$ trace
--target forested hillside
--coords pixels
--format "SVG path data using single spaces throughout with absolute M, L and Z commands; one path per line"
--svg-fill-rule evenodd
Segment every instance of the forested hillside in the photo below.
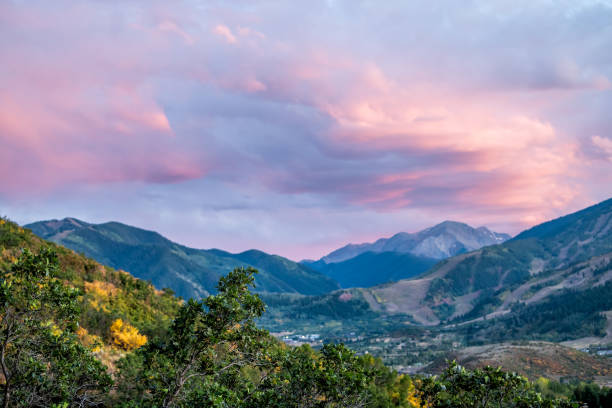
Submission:
M 327 263 L 321 260 L 305 264 L 309 267 L 321 272 L 339 282 L 343 288 L 360 287 L 367 287 L 417 276 L 425 272 L 437 263 L 436 259 L 417 256 L 409 253 L 391 252 L 365 252 L 354 257 L 340 262 Z
M 4 271 L 9 270 L 21 255 L 24 248 L 35 254 L 46 248 L 51 249 L 57 256 L 59 266 L 56 277 L 80 291 L 79 301 L 81 310 L 79 325 L 91 336 L 97 336 L 106 343 L 112 343 L 109 327 L 117 319 L 121 319 L 125 322 L 134 326 L 141 332 L 148 336 L 154 336 L 166 329 L 182 302 L 169 290 L 157 290 L 148 282 L 135 278 L 125 271 L 110 268 L 78 254 L 67 248 L 39 238 L 27 230 L 5 219 L 0 219 L 0 266 Z
M 186 299 L 204 297 L 215 291 L 215 286 L 219 278 L 239 266 L 249 266 L 257 268 L 259 272 L 256 283 L 256 290 L 264 292 L 281 292 L 311 294 L 325 293 L 339 288 L 338 284 L 328 277 L 307 267 L 276 255 L 270 255 L 260 251 L 248 251 L 238 254 L 233 254 L 219 250 L 203 250 L 190 248 L 173 242 L 156 233 L 115 222 L 100 224 L 91 224 L 72 218 L 67 218 L 62 220 L 41 221 L 25 226 L 39 236 L 65 246 L 94 259 L 103 264 L 125 270 L 137 277 L 152 282 L 156 288 L 172 288 L 176 294 Z
M 412 314 L 417 321 L 426 324 L 436 324 L 441 321 L 468 316 L 474 318 L 491 313 L 495 316 L 509 312 L 514 303 L 536 302 L 565 289 L 584 290 L 612 279 L 609 272 L 612 253 L 612 199 L 570 215 L 537 226 L 502 244 L 490 246 L 441 261 L 428 272 L 418 278 L 372 288 L 373 299 L 383 300 L 373 305 L 389 312 Z

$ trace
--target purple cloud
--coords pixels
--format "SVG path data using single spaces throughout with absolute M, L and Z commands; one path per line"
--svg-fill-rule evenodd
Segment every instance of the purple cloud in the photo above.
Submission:
M 62 0 L 53 3 L 8 1 L 0 5 L 0 90 L 0 209 L 20 221 L 71 215 L 99 221 L 114 219 L 156 229 L 191 245 L 225 247 L 237 250 L 255 246 L 296 257 L 314 257 L 347 241 L 367 240 L 402 230 L 411 231 L 450 217 L 511 232 L 609 197 L 610 173 L 612 46 L 612 6 L 606 2 L 496 2 L 484 4 L 448 1 L 426 4 L 400 2 L 323 1 L 304 4 L 270 2 L 202 3 L 186 0 L 171 3 L 156 1 L 78 2 Z M 133 211 L 114 203 L 127 199 L 147 210 Z

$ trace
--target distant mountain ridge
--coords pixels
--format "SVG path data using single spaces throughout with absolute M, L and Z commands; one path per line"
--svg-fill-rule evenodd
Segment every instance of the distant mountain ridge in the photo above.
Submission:
M 473 228 L 466 224 L 452 221 L 446 221 L 416 233 L 401 232 L 389 238 L 382 238 L 373 243 L 350 244 L 334 251 L 317 261 L 304 260 L 302 263 L 338 281 L 343 288 L 372 286 L 388 282 L 415 277 L 427 271 L 440 260 L 487 246 L 503 242 L 510 238 L 510 235 L 493 232 L 485 227 Z
M 341 262 L 366 252 L 391 252 L 408 253 L 422 257 L 440 260 L 489 245 L 499 244 L 511 238 L 508 234 L 492 232 L 486 227 L 474 228 L 464 223 L 452 221 L 445 221 L 434 226 L 415 233 L 400 232 L 389 238 L 381 238 L 373 243 L 349 244 L 332 252 L 320 259 L 327 263 Z
M 468 353 L 438 355 L 440 361 L 449 358 L 459 360 L 463 363 L 491 361 L 495 364 L 521 360 L 529 362 L 520 370 L 534 368 L 536 359 L 548 365 L 568 356 L 567 364 L 584 367 L 590 365 L 574 361 L 569 349 L 552 348 L 552 354 L 524 344 L 517 348 L 514 342 L 535 341 L 555 342 L 578 349 L 591 346 L 608 351 L 612 342 L 612 198 L 585 209 L 535 226 L 501 244 L 488 246 L 443 260 L 419 276 L 369 287 L 350 288 L 312 298 L 310 303 L 302 297 L 291 299 L 286 295 L 269 295 L 268 303 L 277 305 L 274 318 L 267 323 L 278 332 L 308 327 L 307 332 L 328 332 L 328 336 L 346 338 L 363 349 L 377 352 L 381 347 L 361 343 L 354 334 L 367 331 L 377 338 L 385 337 L 396 344 L 383 347 L 381 354 L 393 349 L 393 361 L 401 355 L 411 355 L 409 343 L 414 341 L 413 352 L 429 351 L 439 345 L 441 337 L 456 350 L 454 344 L 475 347 Z M 343 262 L 326 264 L 332 268 L 347 265 L 358 257 Z M 502 345 L 480 350 L 480 346 L 494 343 Z M 378 255 L 370 252 L 360 256 Z
M 603 285 L 612 279 L 612 198 L 577 212 L 538 225 L 501 244 L 486 247 L 443 260 L 418 278 L 405 280 L 368 289 L 373 295 L 368 299 L 385 299 L 381 302 L 373 302 L 371 307 L 391 313 L 406 313 L 412 315 L 418 323 L 435 324 L 448 319 L 459 319 L 463 316 L 471 318 L 494 317 L 510 313 L 513 305 L 539 302 L 567 290 L 587 290 Z
M 367 287 L 417 276 L 425 272 L 437 263 L 437 259 L 421 257 L 409 253 L 391 252 L 366 252 L 341 262 L 326 263 L 322 260 L 308 263 L 306 265 L 338 281 L 343 288 L 360 287 Z
M 62 220 L 52 220 L 36 222 L 25 226 L 42 238 L 58 243 L 112 267 L 125 270 L 141 279 L 149 280 L 159 289 L 168 287 L 184 298 L 202 297 L 214 292 L 218 279 L 237 266 L 252 266 L 259 270 L 256 280 L 257 290 L 264 292 L 280 292 L 310 294 L 320 294 L 329 292 L 339 288 L 338 283 L 326 276 L 305 266 L 276 255 L 270 255 L 261 251 L 251 250 L 236 254 L 216 249 L 203 250 L 190 248 L 170 241 L 158 233 L 115 222 L 92 224 L 73 218 L 66 218 Z

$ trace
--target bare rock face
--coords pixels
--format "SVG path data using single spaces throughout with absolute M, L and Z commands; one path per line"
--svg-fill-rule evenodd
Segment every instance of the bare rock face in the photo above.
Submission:
M 323 262 L 330 263 L 341 262 L 367 252 L 391 252 L 408 253 L 419 256 L 439 260 L 481 248 L 490 245 L 499 244 L 509 239 L 510 235 L 493 232 L 485 227 L 474 228 L 466 224 L 452 221 L 445 221 L 433 227 L 414 233 L 401 232 L 389 238 L 382 238 L 373 243 L 350 244 L 337 250 L 322 258 Z

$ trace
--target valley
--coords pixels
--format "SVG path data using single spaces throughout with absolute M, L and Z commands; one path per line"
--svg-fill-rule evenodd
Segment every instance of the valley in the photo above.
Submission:
M 317 261 L 304 261 L 300 263 L 254 250 L 235 255 L 219 250 L 195 250 L 171 242 L 157 234 L 116 223 L 95 225 L 72 219 L 40 222 L 27 226 L 40 235 L 150 280 L 157 286 L 166 282 L 171 289 L 185 296 L 214 290 L 206 282 L 235 266 L 252 266 L 260 270 L 255 281 L 268 310 L 258 321 L 279 339 L 291 345 L 309 344 L 317 349 L 327 342 L 343 342 L 359 353 L 377 356 L 400 372 L 433 374 L 445 359 L 455 359 L 467 365 L 495 363 L 510 367 L 531 377 L 546 376 L 558 380 L 563 378 L 594 381 L 604 384 L 612 380 L 612 360 L 606 352 L 612 349 L 612 199 L 594 206 L 534 227 L 512 238 L 487 231 L 488 245 L 470 235 L 481 237 L 482 229 L 474 229 L 464 224 L 446 222 L 420 233 L 399 235 L 373 244 L 349 245 Z M 405 248 L 415 248 L 415 238 L 420 234 L 431 250 L 433 243 L 441 246 L 433 252 L 442 257 L 443 249 L 455 248 L 456 254 L 442 259 L 420 258 Z M 161 264 L 155 257 L 132 272 L 130 260 L 134 255 L 168 250 Z M 388 282 L 367 287 L 368 275 Z M 560 357 L 562 369 L 554 365 L 552 356 Z M 402 251 L 387 252 L 392 242 Z M 477 247 L 468 252 L 466 241 Z M 402 274 L 415 275 L 402 280 Z
M 612 350 L 610 311 L 612 307 L 612 199 L 590 208 L 535 227 L 502 244 L 491 246 L 444 260 L 419 277 L 366 288 L 341 290 L 319 298 L 312 305 L 317 311 L 302 315 L 295 312 L 304 307 L 305 299 L 297 306 L 285 303 L 278 307 L 272 306 L 270 317 L 265 324 L 277 330 L 288 328 L 295 334 L 316 333 L 323 339 L 346 342 L 356 350 L 379 356 L 398 370 L 410 372 L 433 372 L 434 362 L 455 356 L 475 362 L 496 361 L 507 364 L 514 352 L 517 363 L 525 349 L 505 347 L 504 358 L 496 360 L 481 353 L 469 358 L 465 357 L 487 344 L 516 344 L 499 342 L 530 342 L 529 353 L 539 350 L 545 354 L 551 346 L 557 352 L 574 356 L 586 352 L 603 366 L 597 373 L 587 370 L 593 360 L 576 360 L 575 368 L 565 373 L 568 377 L 587 378 L 608 384 L 612 378 L 609 370 L 611 361 L 606 350 Z M 344 305 L 354 310 L 352 316 L 329 314 L 325 306 L 336 303 L 344 299 Z M 520 372 L 542 375 L 552 375 L 545 370 L 530 367 L 526 359 Z M 572 236 L 582 237 L 579 241 Z

